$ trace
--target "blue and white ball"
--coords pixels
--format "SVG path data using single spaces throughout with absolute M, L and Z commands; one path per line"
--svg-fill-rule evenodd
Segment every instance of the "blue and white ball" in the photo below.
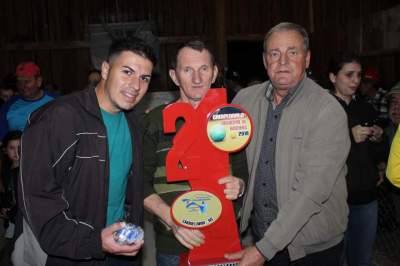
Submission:
M 130 245 L 136 242 L 137 241 L 142 240 L 144 236 L 144 232 L 142 228 L 133 224 L 127 223 L 124 227 L 114 232 L 114 239 L 118 244 L 125 245 Z
M 220 142 L 224 140 L 226 135 L 226 131 L 224 126 L 220 124 L 217 124 L 212 126 L 209 133 L 210 135 L 211 140 L 215 142 Z

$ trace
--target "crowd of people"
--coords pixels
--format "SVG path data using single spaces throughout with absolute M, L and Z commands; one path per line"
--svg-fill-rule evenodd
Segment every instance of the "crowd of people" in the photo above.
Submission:
M 157 266 L 178 266 L 182 263 L 180 255 L 205 243 L 205 236 L 201 230 L 187 228 L 177 225 L 171 215 L 171 206 L 176 196 L 191 189 L 187 181 L 168 183 L 166 176 L 166 157 L 173 144 L 174 135 L 163 133 L 162 112 L 167 105 L 162 105 L 140 117 L 135 112 L 135 108 L 147 92 L 157 60 L 152 48 L 138 37 L 114 40 L 100 70 L 90 70 L 87 88 L 80 91 L 60 97 L 43 89 L 43 80 L 39 66 L 33 62 L 24 62 L 18 65 L 14 75 L 5 76 L 0 87 L 2 105 L 0 113 L 0 134 L 2 149 L 0 188 L 0 216 L 4 227 L 0 250 L 0 265 L 140 265 L 144 240 L 139 240 L 132 244 L 119 244 L 114 239 L 114 233 L 129 223 L 142 225 L 145 210 L 154 216 Z M 400 81 L 389 91 L 383 90 L 377 68 L 364 68 L 358 55 L 346 50 L 332 57 L 327 75 L 331 88 L 323 88 L 307 75 L 311 60 L 310 39 L 303 26 L 285 21 L 273 27 L 265 34 L 262 57 L 269 80 L 252 82 L 247 88 L 231 87 L 232 103 L 242 106 L 251 116 L 254 128 L 251 141 L 243 151 L 230 156 L 231 174 L 218 179 L 226 197 L 235 205 L 239 231 L 243 237 L 243 248 L 240 252 L 225 254 L 226 260 L 239 261 L 238 265 L 299 266 L 371 265 L 378 221 L 377 189 L 387 178 L 393 183 L 391 195 L 395 203 L 397 219 L 400 223 L 400 195 L 396 187 L 400 187 L 400 134 L 397 130 L 400 120 Z M 175 100 L 196 109 L 215 82 L 219 72 L 217 61 L 211 48 L 201 40 L 192 40 L 179 47 L 169 69 L 169 76 L 179 90 L 179 98 Z M 182 120 L 177 123 L 178 130 L 184 124 Z

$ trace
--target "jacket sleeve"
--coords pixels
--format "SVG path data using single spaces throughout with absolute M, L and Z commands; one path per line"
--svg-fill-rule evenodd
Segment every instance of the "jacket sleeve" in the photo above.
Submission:
M 76 259 L 104 258 L 101 246 L 101 228 L 96 228 L 81 221 L 79 217 L 74 217 L 69 211 L 69 206 L 64 196 L 68 175 L 75 162 L 75 151 L 79 142 L 78 138 L 73 129 L 74 120 L 73 115 L 74 111 L 64 108 L 53 108 L 49 110 L 41 109 L 32 117 L 32 121 L 23 135 L 21 143 L 21 157 L 20 176 L 18 190 L 19 206 L 24 216 L 39 242 L 41 247 L 48 255 Z
M 390 181 L 391 183 L 397 187 L 400 187 L 400 132 L 398 128 L 397 131 L 391 145 L 389 157 L 386 172 L 387 177 Z
M 154 175 L 156 171 L 158 165 L 157 146 L 158 141 L 157 134 L 159 133 L 155 124 L 158 122 L 155 117 L 146 116 L 144 119 L 143 153 L 144 167 L 144 198 L 156 193 L 154 189 Z M 162 119 L 161 117 L 157 119 Z M 161 128 L 162 131 L 162 125 Z
M 249 176 L 247 164 L 247 160 L 245 150 L 229 154 L 231 174 L 232 175 L 239 178 L 243 180 L 245 185 L 247 186 Z M 232 202 L 234 207 L 236 218 L 239 218 L 240 214 L 240 209 L 243 203 L 243 197 L 241 197 Z M 246 191 L 246 186 L 245 189 Z
M 328 102 L 309 120 L 307 129 L 303 137 L 303 141 L 299 156 L 299 160 L 295 174 L 294 181 L 289 190 L 288 200 L 281 205 L 277 217 L 271 224 L 260 241 L 256 243 L 256 247 L 266 258 L 271 259 L 278 251 L 283 249 L 288 246 L 315 214 L 321 212 L 324 207 L 324 203 L 328 201 L 337 183 L 339 177 L 344 178 L 343 172 L 350 145 L 346 115 L 343 110 L 339 105 Z M 345 189 L 343 180 L 343 189 Z

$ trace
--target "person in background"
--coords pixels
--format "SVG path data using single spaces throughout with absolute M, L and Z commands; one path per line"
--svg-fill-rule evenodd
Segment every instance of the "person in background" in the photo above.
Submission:
M 390 144 L 391 144 L 397 130 L 398 126 L 400 122 L 400 81 L 393 86 L 389 92 L 386 97 L 389 105 L 388 115 L 389 117 L 389 121 L 387 126 L 385 127 L 384 132 L 388 139 L 389 143 Z
M 391 89 L 387 95 L 389 106 L 389 121 L 387 126 L 385 127 L 384 132 L 389 147 L 389 151 L 391 146 L 400 122 L 400 82 L 397 82 Z M 397 186 L 393 186 L 392 183 L 396 183 L 395 179 L 396 174 L 400 180 L 400 173 L 395 174 L 396 164 L 396 152 L 393 147 L 393 152 L 390 161 L 390 169 L 386 169 L 390 174 L 390 179 L 387 175 L 388 180 L 391 181 L 388 185 L 388 192 L 393 204 L 394 208 L 394 213 L 389 213 L 394 216 L 395 224 L 400 224 L 400 188 Z M 387 164 L 384 164 L 380 166 L 384 171 Z M 398 139 L 394 145 L 397 145 Z
M 380 84 L 380 78 L 378 70 L 375 68 L 366 68 L 360 85 L 359 92 L 362 97 L 366 102 L 370 103 L 373 107 L 378 113 L 378 117 L 380 120 L 380 124 L 384 126 L 387 122 L 388 116 L 388 106 L 386 97 L 387 91 L 382 88 Z
M 226 88 L 228 97 L 228 102 L 230 103 L 234 97 L 238 92 L 243 87 L 240 81 L 241 77 L 239 72 L 236 70 L 229 68 L 225 68 L 225 69 L 223 77 L 223 86 Z
M 400 82 L 398 82 L 391 90 L 388 95 L 389 99 L 390 97 L 391 106 L 389 114 L 393 125 L 387 130 L 389 137 L 392 137 L 391 142 L 390 140 L 391 145 L 389 157 L 387 165 L 386 172 L 387 177 L 392 184 L 400 189 L 400 133 L 398 127 L 400 120 Z M 395 134 L 392 133 L 395 132 Z
M 143 166 L 140 124 L 133 109 L 147 92 L 156 58 L 150 46 L 140 39 L 133 38 L 127 39 L 115 40 L 110 47 L 107 59 L 102 63 L 101 80 L 97 86 L 61 97 L 37 110 L 32 115 L 21 142 L 21 170 L 18 187 L 18 203 L 23 215 L 23 234 L 17 239 L 13 255 L 13 262 L 17 265 L 72 265 L 111 266 L 136 265 L 140 263 L 137 255 L 143 244 L 143 240 L 139 240 L 131 245 L 120 244 L 114 240 L 114 233 L 125 226 L 125 222 L 142 225 L 143 209 Z
M 398 129 L 391 144 L 391 145 L 389 157 L 386 172 L 387 177 L 390 182 L 395 186 L 399 188 L 400 188 L 400 132 Z
M 57 97 L 63 94 L 61 86 L 60 86 L 56 83 L 47 83 L 44 88 L 44 90 L 53 95 L 53 96 L 57 96 Z
M 377 188 L 377 184 L 381 178 L 378 171 L 378 164 L 385 161 L 385 144 L 383 140 L 383 129 L 376 124 L 378 114 L 371 105 L 356 97 L 355 95 L 360 86 L 362 69 L 358 56 L 348 52 L 344 52 L 335 56 L 332 60 L 329 69 L 329 78 L 334 88 L 333 94 L 346 112 L 348 119 L 348 129 L 350 134 L 351 144 L 350 152 L 347 160 L 348 172 L 346 176 L 348 193 L 349 217 L 347 231 L 345 237 L 345 243 L 347 263 L 348 266 L 371 265 L 373 249 L 376 234 L 378 217 Z
M 101 72 L 99 70 L 95 69 L 91 69 L 88 73 L 87 79 L 88 77 L 88 83 L 87 87 L 94 87 L 98 84 L 101 79 Z
M 250 222 L 255 244 L 245 248 L 242 252 L 225 255 L 230 259 L 241 259 L 240 265 L 276 265 L 339 266 L 343 245 L 343 237 L 346 229 L 348 209 L 346 202 L 347 193 L 345 180 L 346 168 L 345 162 L 350 146 L 345 112 L 338 102 L 324 89 L 306 76 L 306 71 L 310 63 L 309 37 L 305 29 L 299 25 L 288 22 L 283 22 L 271 28 L 264 38 L 264 46 L 263 61 L 270 80 L 241 90 L 234 99 L 232 103 L 241 105 L 252 117 L 254 125 L 253 137 L 246 149 L 248 167 L 250 174 L 247 191 L 241 211 L 241 231 L 244 232 Z
M 0 102 L 2 106 L 5 102 L 6 102 L 16 94 L 16 87 L 15 89 L 16 83 L 16 79 L 14 75 L 12 74 L 8 74 L 10 75 L 5 76 L 0 83 Z
M 17 66 L 15 74 L 16 76 L 16 85 L 18 94 L 12 98 L 4 105 L 0 111 L 0 139 L 4 138 L 5 134 L 9 131 L 19 130 L 23 131 L 30 115 L 34 111 L 45 104 L 55 99 L 54 95 L 42 90 L 42 78 L 39 66 L 33 62 L 23 62 Z
M 16 194 L 17 182 L 19 171 L 19 155 L 20 141 L 22 133 L 21 131 L 12 131 L 7 133 L 2 142 L 2 151 L 4 155 L 2 159 L 1 172 L 1 176 L 0 181 L 4 190 L 1 194 L 0 209 L 0 217 L 6 221 L 5 226 L 5 235 L 0 237 L 4 243 L 0 252 L 0 264 L 4 266 L 12 265 L 10 259 L 14 244 L 14 237 L 15 233 L 20 233 L 15 227 L 17 216 L 17 199 Z

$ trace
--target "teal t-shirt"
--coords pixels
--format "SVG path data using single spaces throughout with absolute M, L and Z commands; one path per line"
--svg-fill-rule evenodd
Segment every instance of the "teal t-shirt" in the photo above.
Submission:
M 127 177 L 132 164 L 132 140 L 128 124 L 124 113 L 120 112 L 116 114 L 109 113 L 101 109 L 102 116 L 106 127 L 108 144 L 109 166 L 109 186 L 107 212 L 107 220 L 106 224 L 107 226 L 116 222 L 124 217 L 124 206 L 127 182 Z

